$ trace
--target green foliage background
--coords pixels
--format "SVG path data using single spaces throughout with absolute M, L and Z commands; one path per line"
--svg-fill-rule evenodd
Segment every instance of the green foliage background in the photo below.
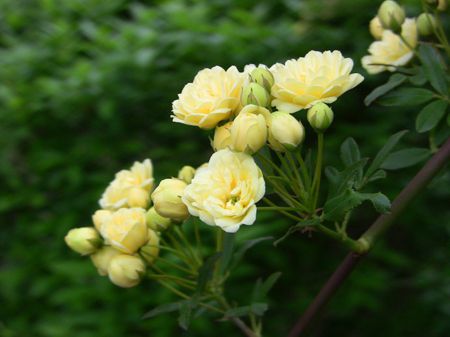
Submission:
M 88 260 L 78 256 L 65 247 L 63 237 L 70 228 L 88 225 L 100 195 L 116 171 L 146 157 L 153 159 L 157 178 L 175 175 L 182 164 L 200 165 L 211 155 L 206 132 L 170 122 L 171 103 L 184 85 L 203 67 L 236 65 L 241 69 L 246 63 L 269 64 L 304 55 L 309 50 L 338 49 L 355 60 L 355 70 L 367 76 L 363 84 L 340 99 L 334 106 L 336 120 L 328 136 L 328 163 L 336 163 L 338 145 L 350 135 L 360 143 L 364 155 L 374 154 L 392 132 L 402 129 L 414 129 L 415 108 L 397 109 L 364 108 L 362 99 L 377 85 L 386 80 L 386 75 L 371 77 L 362 70 L 359 60 L 372 40 L 366 28 L 380 1 L 362 0 L 284 0 L 280 1 L 218 0 L 129 1 L 125 0 L 0 0 L 0 212 L 1 216 L 0 255 L 0 337 L 39 337 L 184 336 L 239 335 L 233 326 L 206 318 L 197 319 L 189 332 L 179 331 L 175 316 L 167 315 L 143 322 L 139 317 L 154 306 L 171 299 L 171 295 L 155 284 L 147 282 L 136 288 L 126 290 L 115 287 L 105 278 L 100 278 Z M 313 336 L 448 336 L 450 329 L 449 196 L 448 185 L 435 184 L 414 203 L 387 237 L 362 264 L 334 299 L 314 330 Z M 230 297 L 245 299 L 256 279 L 281 269 L 284 274 L 271 293 L 272 303 L 265 321 L 265 336 L 283 336 L 345 254 L 344 250 L 325 238 L 298 234 L 291 237 L 276 249 L 269 243 L 261 244 L 248 255 L 231 282 Z M 289 222 L 269 214 L 262 217 L 255 225 L 240 231 L 241 239 L 268 234 L 278 237 L 286 230 Z M 418 167 L 390 175 L 380 187 L 391 197 L 396 196 Z M 358 212 L 353 228 L 355 236 L 363 231 L 377 215 L 368 207 Z M 414 145 L 424 144 L 425 139 L 412 132 L 404 142 Z M 410 13 L 419 13 L 418 1 L 403 1 Z

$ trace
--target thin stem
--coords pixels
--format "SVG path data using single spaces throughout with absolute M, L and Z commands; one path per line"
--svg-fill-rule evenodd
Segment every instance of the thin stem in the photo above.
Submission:
M 302 221 L 302 218 L 299 217 L 282 210 L 278 209 L 277 210 L 278 212 L 296 221 Z M 264 198 L 263 201 L 267 203 L 269 205 L 275 208 L 279 207 L 277 206 L 273 203 L 273 202 L 266 198 Z
M 322 233 L 340 242 L 353 251 L 359 253 L 365 250 L 365 246 L 359 242 L 341 234 L 322 225 L 318 225 L 316 228 Z
M 324 134 L 322 133 L 318 133 L 318 151 L 316 164 L 313 183 L 312 188 L 313 192 L 312 193 L 313 197 L 312 212 L 315 212 L 318 200 L 320 188 L 321 178 L 322 166 L 323 158 L 324 138 Z
M 176 234 L 180 237 L 181 240 L 184 244 L 188 252 L 193 259 L 197 264 L 197 266 L 199 266 L 203 263 L 202 262 L 196 253 L 193 249 L 191 244 L 186 237 L 183 231 L 177 226 L 175 226 L 174 230 Z
M 299 163 L 305 181 L 308 191 L 311 187 L 311 179 L 308 173 L 306 165 L 301 154 L 301 150 L 299 149 L 296 153 L 296 158 Z
M 179 270 L 191 275 L 196 276 L 197 274 L 191 268 L 191 270 L 178 265 L 178 264 L 175 263 L 161 257 L 158 257 L 157 261 L 160 262 L 162 262 L 166 264 L 172 268 L 178 269 Z
M 450 137 L 439 150 L 425 165 L 408 184 L 402 191 L 394 201 L 390 213 L 381 215 L 358 240 L 360 244 L 367 249 L 359 254 L 349 253 L 340 265 L 325 284 L 313 301 L 291 330 L 288 337 L 296 337 L 301 335 L 307 328 L 321 310 L 329 301 L 353 270 L 357 264 L 365 255 L 373 245 L 376 240 L 384 231 L 388 229 L 401 214 L 413 199 L 422 192 L 425 188 L 450 159 Z
M 296 165 L 293 157 L 291 153 L 290 152 L 286 152 L 286 156 L 291 166 L 293 171 L 296 178 L 296 180 L 300 188 L 300 194 L 299 196 L 303 198 L 305 191 L 305 189 L 304 184 L 300 175 L 299 170 Z

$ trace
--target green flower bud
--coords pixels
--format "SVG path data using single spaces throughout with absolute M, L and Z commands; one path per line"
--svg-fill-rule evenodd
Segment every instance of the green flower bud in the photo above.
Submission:
M 139 284 L 145 272 L 146 268 L 145 264 L 141 258 L 136 256 L 128 255 L 124 254 L 120 254 L 112 258 L 109 264 L 108 271 L 108 275 L 112 283 L 120 287 L 129 288 L 135 286 Z
M 149 230 L 149 235 L 148 233 L 149 240 L 145 246 L 144 246 L 140 249 L 139 254 L 145 261 L 148 265 L 152 265 L 159 255 L 160 248 L 159 245 L 160 239 L 158 235 L 155 231 L 151 230 Z
M 263 87 L 269 92 L 274 83 L 274 78 L 272 73 L 265 67 L 261 66 L 259 67 L 254 69 L 250 74 L 250 81 L 258 84 Z
M 242 91 L 241 98 L 241 102 L 243 106 L 250 105 L 250 104 L 265 107 L 269 106 L 271 98 L 269 92 L 262 86 L 256 83 L 251 83 L 244 87 Z
M 305 135 L 304 128 L 300 121 L 296 120 L 290 113 L 279 111 L 277 111 L 271 114 L 271 120 L 269 124 L 269 145 L 273 150 L 281 152 L 287 151 L 293 151 L 299 144 L 303 142 Z
M 398 33 L 401 31 L 401 27 L 405 19 L 405 13 L 402 7 L 400 7 L 395 1 L 389 0 L 385 0 L 381 5 L 378 11 L 378 17 L 383 27 L 386 29 L 392 30 L 393 32 Z
M 184 181 L 179 179 L 173 178 L 171 179 L 165 179 L 161 181 L 159 185 L 154 191 L 151 197 L 154 205 L 154 207 L 158 214 L 164 217 L 166 217 L 179 222 L 183 221 L 189 217 L 189 213 L 186 205 L 182 202 L 181 198 L 183 194 L 184 190 L 187 185 Z
M 423 36 L 428 36 L 433 34 L 434 33 L 434 29 L 436 29 L 437 23 L 435 17 L 431 14 L 427 13 L 423 13 L 418 16 L 416 23 L 417 23 L 417 25 L 418 33 Z
M 163 217 L 157 213 L 154 207 L 150 208 L 146 215 L 146 219 L 147 225 L 151 230 L 161 232 L 166 230 L 172 223 L 171 219 L 169 218 Z
M 188 184 L 190 184 L 195 174 L 196 170 L 191 166 L 183 166 L 181 170 L 179 171 L 178 175 L 178 179 L 180 179 L 187 183 Z
M 91 259 L 98 272 L 101 276 L 105 276 L 107 275 L 110 262 L 114 256 L 122 254 L 121 252 L 117 250 L 110 246 L 105 246 L 95 253 L 91 255 L 90 256 Z
M 313 128 L 317 132 L 324 132 L 331 124 L 333 120 L 334 116 L 332 109 L 324 103 L 321 102 L 316 104 L 307 111 L 307 117 L 308 121 Z
M 91 227 L 83 227 L 81 228 L 76 228 L 69 231 L 64 240 L 69 247 L 76 252 L 80 253 L 82 255 L 88 255 L 96 252 L 102 245 L 102 241 L 99 234 L 95 228 Z

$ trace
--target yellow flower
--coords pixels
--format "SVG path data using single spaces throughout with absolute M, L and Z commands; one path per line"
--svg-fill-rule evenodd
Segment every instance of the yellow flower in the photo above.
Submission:
M 229 147 L 231 144 L 231 132 L 230 130 L 233 122 L 229 122 L 221 126 L 216 127 L 214 134 L 214 137 L 211 145 L 212 145 L 213 149 L 216 151 Z
M 223 149 L 213 154 L 207 166 L 198 169 L 192 183 L 186 187 L 182 198 L 192 215 L 197 216 L 204 222 L 209 225 L 221 227 L 225 232 L 236 232 L 241 225 L 251 225 L 255 222 L 257 209 L 255 204 L 265 195 L 265 184 L 262 173 L 250 155 L 243 153 L 234 152 L 228 149 Z
M 135 286 L 139 283 L 145 272 L 146 268 L 145 264 L 141 258 L 134 256 L 124 254 L 120 254 L 112 258 L 109 264 L 108 271 L 108 275 L 112 283 L 120 287 L 129 288 Z
M 135 253 L 138 249 L 146 243 L 148 239 L 148 229 L 146 223 L 146 213 L 144 209 L 140 208 L 122 208 L 111 214 L 111 216 L 101 225 L 101 233 L 107 243 L 123 253 L 131 254 Z
M 304 128 L 301 122 L 296 119 L 290 114 L 281 111 L 277 111 L 271 114 L 271 122 L 269 125 L 269 143 L 270 147 L 276 151 L 283 152 L 287 150 L 290 151 L 294 150 L 305 138 L 305 133 Z
M 162 180 L 151 196 L 154 204 L 154 208 L 158 214 L 162 216 L 179 222 L 183 221 L 189 217 L 189 213 L 186 207 L 182 202 L 181 197 L 187 184 L 184 181 L 174 178 Z
M 64 239 L 67 245 L 73 250 L 83 255 L 87 255 L 95 253 L 99 248 L 103 244 L 99 234 L 95 228 L 91 227 L 81 227 L 72 229 L 68 232 Z
M 236 67 L 232 66 L 226 70 L 218 66 L 208 69 L 203 69 L 196 75 L 192 83 L 187 84 L 172 105 L 173 121 L 206 129 L 214 128 L 220 121 L 228 119 L 238 107 L 243 83 L 244 81 L 244 75 L 238 71 Z
M 388 30 L 383 31 L 382 40 L 373 42 L 369 48 L 370 55 L 362 57 L 362 64 L 369 74 L 374 74 L 386 71 L 395 71 L 396 67 L 406 65 L 412 58 L 414 54 L 412 48 L 414 49 L 417 45 L 417 32 L 416 23 L 414 19 L 407 18 L 403 24 L 401 34 L 409 46 L 406 45 L 399 36 Z
M 155 261 L 158 258 L 160 249 L 160 244 L 159 246 L 160 239 L 157 233 L 158 232 L 152 231 L 154 230 L 149 229 L 149 233 L 148 236 L 149 238 L 147 243 L 140 249 L 139 254 L 145 261 L 148 265 L 152 265 Z
M 340 95 L 353 88 L 363 81 L 363 77 L 358 73 L 351 74 L 353 66 L 353 61 L 349 58 L 344 58 L 340 51 L 326 51 L 322 53 L 317 51 L 310 51 L 305 57 L 289 60 L 284 64 L 276 64 L 270 69 L 275 79 L 275 83 L 272 89 L 272 95 L 274 98 L 271 104 L 279 110 L 291 113 L 299 110 L 308 108 L 318 102 L 333 103 Z
M 114 180 L 110 184 L 103 194 L 99 202 L 101 207 L 105 209 L 109 209 L 113 210 L 125 207 L 140 207 L 145 208 L 148 206 L 150 198 L 150 193 L 153 188 L 154 179 L 153 178 L 153 168 L 150 159 L 146 159 L 141 163 L 136 161 L 129 170 L 123 170 L 117 173 Z
M 90 255 L 90 257 L 99 274 L 99 275 L 103 276 L 107 275 L 108 269 L 110 262 L 114 256 L 122 254 L 122 253 L 115 249 L 110 246 L 104 246 L 104 247 L 94 254 Z
M 93 215 L 92 217 L 93 223 L 96 229 L 100 232 L 102 226 L 104 222 L 108 220 L 112 213 L 111 211 L 107 210 L 97 210 Z
M 369 29 L 372 36 L 377 40 L 381 39 L 383 34 L 384 29 L 377 15 L 370 21 L 369 25 Z

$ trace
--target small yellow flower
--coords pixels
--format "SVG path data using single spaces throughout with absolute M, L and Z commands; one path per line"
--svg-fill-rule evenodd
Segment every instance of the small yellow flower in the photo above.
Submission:
M 370 21 L 369 25 L 369 29 L 371 34 L 376 40 L 380 40 L 382 37 L 384 29 L 377 15 Z
M 214 134 L 214 137 L 211 145 L 212 145 L 213 149 L 216 151 L 227 148 L 231 145 L 231 131 L 232 122 L 229 122 L 221 126 L 216 127 Z
M 218 66 L 208 69 L 203 69 L 196 75 L 192 83 L 187 84 L 172 105 L 173 121 L 189 125 L 197 126 L 204 129 L 210 129 L 215 127 L 220 121 L 228 119 L 237 108 L 239 104 L 242 87 L 244 80 L 244 75 L 238 71 L 236 67 L 232 66 L 226 70 Z
M 153 188 L 154 179 L 153 176 L 153 168 L 150 159 L 147 159 L 142 162 L 135 162 L 129 170 L 123 170 L 117 173 L 114 180 L 110 184 L 103 194 L 99 203 L 102 208 L 107 209 L 114 210 L 125 207 L 138 207 L 147 208 L 150 198 L 150 193 Z
M 269 125 L 269 144 L 272 149 L 279 152 L 292 151 L 303 141 L 305 137 L 305 133 L 304 128 L 301 122 L 296 119 L 290 114 L 286 112 L 277 111 L 271 114 L 271 121 Z
M 355 73 L 351 74 L 353 66 L 353 61 L 349 58 L 344 58 L 340 51 L 326 51 L 322 53 L 317 51 L 310 51 L 305 57 L 289 60 L 284 64 L 276 64 L 270 69 L 275 79 L 275 83 L 272 89 L 272 95 L 274 98 L 271 104 L 279 110 L 292 113 L 302 109 L 306 109 L 319 102 L 331 103 L 337 100 L 340 95 L 353 88 L 363 81 L 363 77 L 359 74 Z
M 151 196 L 154 206 L 154 208 L 158 214 L 164 217 L 180 222 L 184 220 L 189 217 L 189 213 L 186 207 L 181 200 L 184 190 L 187 185 L 184 181 L 174 178 L 162 180 Z
M 110 262 L 114 256 L 122 254 L 121 252 L 115 249 L 110 246 L 104 246 L 104 247 L 94 254 L 90 255 L 90 257 L 100 276 L 106 276 L 108 272 L 108 269 Z
M 209 225 L 221 227 L 225 232 L 236 232 L 241 225 L 250 225 L 254 223 L 257 211 L 256 204 L 265 194 L 265 184 L 262 173 L 250 155 L 243 153 L 234 152 L 228 149 L 224 149 L 213 154 L 207 166 L 197 170 L 196 174 L 191 184 L 187 186 L 182 199 L 192 215 L 197 216 L 204 222 Z
M 408 45 L 403 42 L 399 35 L 394 34 L 392 31 L 388 30 L 383 31 L 383 35 L 381 40 L 372 43 L 369 48 L 370 55 L 364 56 L 362 59 L 362 64 L 369 74 L 374 74 L 386 71 L 395 71 L 396 67 L 406 65 L 414 56 L 413 50 L 417 45 L 417 32 L 416 23 L 414 19 L 407 18 L 402 25 L 402 30 L 401 34 Z
M 124 254 L 120 254 L 112 258 L 109 264 L 108 271 L 108 275 L 112 283 L 120 287 L 127 288 L 133 287 L 139 284 L 145 272 L 146 268 L 145 264 L 142 259 L 138 257 Z
M 149 228 L 149 232 L 148 236 L 149 238 L 147 243 L 140 249 L 139 254 L 145 261 L 148 265 L 152 265 L 158 257 L 159 255 L 160 247 L 159 245 L 160 239 L 157 233 Z
M 64 239 L 66 243 L 72 250 L 81 254 L 82 255 L 88 255 L 94 253 L 98 250 L 102 243 L 100 236 L 96 229 L 92 227 L 81 227 L 72 229 L 68 232 Z
M 121 208 L 113 213 L 102 225 L 101 229 L 101 233 L 107 243 L 123 253 L 131 254 L 135 253 L 138 249 L 146 243 L 148 239 L 148 229 L 146 223 L 146 213 L 144 209 L 140 208 Z

